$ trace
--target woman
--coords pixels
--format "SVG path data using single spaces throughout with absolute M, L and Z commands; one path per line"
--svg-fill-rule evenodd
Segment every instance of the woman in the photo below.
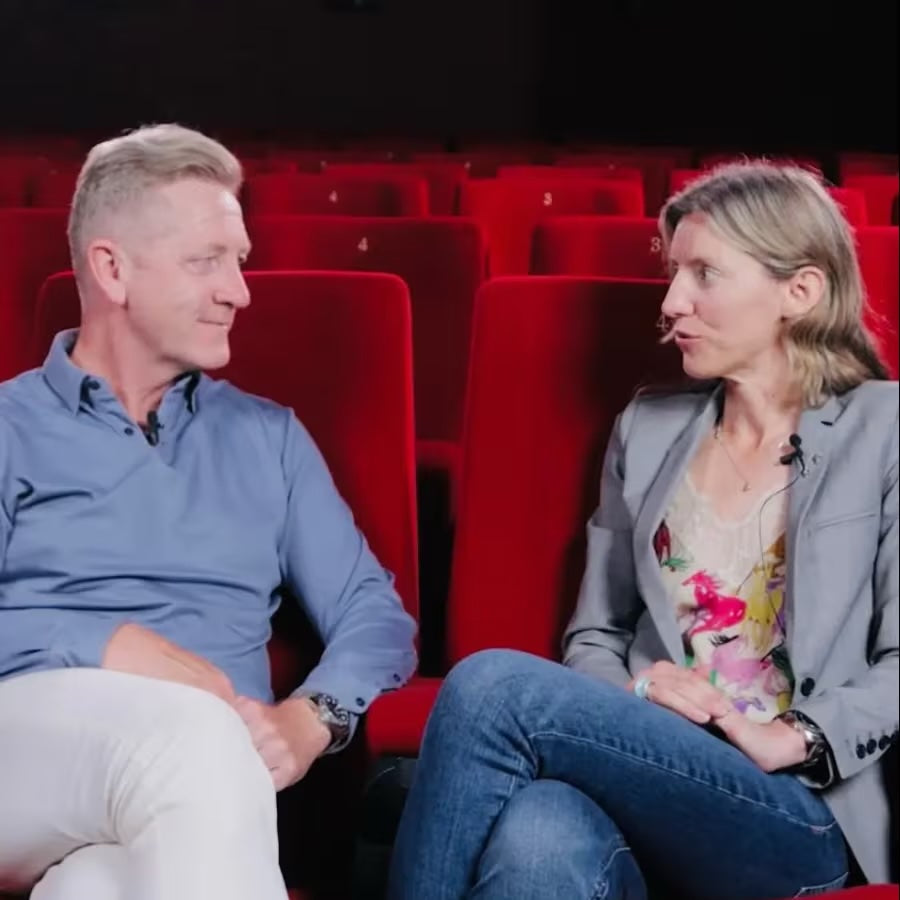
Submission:
M 837 207 L 813 175 L 801 170 L 753 163 L 719 169 L 668 200 L 659 220 L 672 280 L 662 307 L 666 340 L 678 344 L 690 389 L 639 394 L 620 415 L 607 449 L 598 508 L 589 525 L 588 559 L 577 608 L 564 637 L 564 665 L 511 651 L 484 651 L 459 663 L 445 681 L 428 726 L 415 779 L 400 826 L 391 875 L 391 897 L 424 900 L 451 898 L 643 898 L 649 895 L 719 900 L 804 896 L 839 888 L 857 864 L 869 881 L 888 881 L 888 807 L 877 761 L 898 737 L 898 385 L 890 382 L 861 323 L 863 292 L 851 234 Z

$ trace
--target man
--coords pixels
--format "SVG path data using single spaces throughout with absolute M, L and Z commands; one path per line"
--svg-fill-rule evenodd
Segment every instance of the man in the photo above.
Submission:
M 374 697 L 405 682 L 415 668 L 414 625 L 338 494 L 314 442 L 289 410 L 201 374 L 229 362 L 229 330 L 250 300 L 240 267 L 251 251 L 239 204 L 240 164 L 222 145 L 192 130 L 165 125 L 144 128 L 93 147 L 79 177 L 69 221 L 69 242 L 82 304 L 81 329 L 57 335 L 44 366 L 0 385 L 0 890 L 33 888 L 33 900 L 272 900 L 286 896 L 277 861 L 275 792 L 301 779 L 318 755 L 342 749 Z M 322 660 L 290 698 L 273 705 L 266 646 L 281 584 L 297 596 L 326 644 Z

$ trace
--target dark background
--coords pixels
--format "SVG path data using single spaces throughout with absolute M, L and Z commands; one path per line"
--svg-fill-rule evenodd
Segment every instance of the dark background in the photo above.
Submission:
M 451 140 L 516 138 L 583 139 L 748 148 L 897 150 L 897 4 L 864 0 L 853 3 L 667 3 L 650 0 L 586 0 L 585 4 L 548 0 L 377 0 L 375 11 L 341 11 L 354 0 L 255 0 L 251 2 L 200 0 L 0 0 L 0 132 L 68 132 L 107 134 L 148 121 L 176 120 L 224 135 L 337 137 L 376 133 Z

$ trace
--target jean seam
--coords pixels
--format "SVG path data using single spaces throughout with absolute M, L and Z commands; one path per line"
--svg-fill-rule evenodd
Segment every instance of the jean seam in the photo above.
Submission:
M 630 852 L 630 847 L 626 844 L 620 842 L 619 846 L 610 854 L 606 862 L 598 874 L 589 900 L 605 900 L 609 892 L 609 881 L 606 876 L 617 856 L 623 852 Z
M 843 886 L 849 874 L 849 870 L 846 870 L 842 875 L 835 879 L 816 885 L 808 885 L 801 888 L 793 895 L 793 898 L 800 898 L 830 891 L 835 888 L 838 888 Z M 811 895 L 810 891 L 814 892 Z
M 551 731 L 540 731 L 527 735 L 532 742 L 546 736 L 586 745 L 599 746 L 608 751 L 690 781 L 726 795 L 734 799 L 762 808 L 792 823 L 822 834 L 830 831 L 838 824 L 834 818 L 826 825 L 814 824 L 800 819 L 783 810 L 764 802 L 748 797 L 724 787 L 712 784 L 705 780 L 654 761 L 628 752 L 596 740 L 582 738 Z

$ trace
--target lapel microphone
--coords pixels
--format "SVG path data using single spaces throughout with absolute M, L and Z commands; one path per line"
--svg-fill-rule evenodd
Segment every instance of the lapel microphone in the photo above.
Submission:
M 780 457 L 779 462 L 783 465 L 790 465 L 795 461 L 799 462 L 800 470 L 800 474 L 805 477 L 806 471 L 804 453 L 802 449 L 802 439 L 798 434 L 792 433 L 788 439 L 791 446 L 792 450 Z
M 150 446 L 156 446 L 159 442 L 159 429 L 162 427 L 159 421 L 158 416 L 155 410 L 150 410 L 147 416 L 147 426 L 143 429 L 147 441 Z

